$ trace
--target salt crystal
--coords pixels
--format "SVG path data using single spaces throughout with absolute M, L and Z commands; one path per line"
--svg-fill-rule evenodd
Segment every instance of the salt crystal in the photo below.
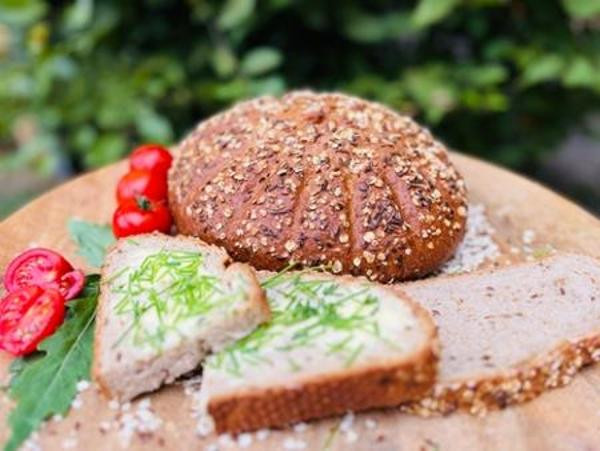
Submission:
M 256 432 L 256 437 L 259 441 L 263 441 L 268 438 L 268 437 L 270 434 L 270 430 L 268 429 L 262 429 Z
M 528 244 L 532 244 L 535 239 L 536 234 L 534 230 L 528 229 L 524 231 L 522 235 L 522 239 L 523 243 Z
M 56 414 L 52 416 L 51 419 L 53 422 L 59 422 L 63 420 L 63 416 L 59 414 Z
M 344 432 L 350 430 L 353 424 L 354 420 L 354 416 L 353 412 L 348 412 L 342 419 L 340 424 L 339 429 Z
M 241 433 L 237 438 L 237 442 L 238 446 L 242 448 L 246 448 L 250 446 L 252 443 L 253 439 L 251 434 L 247 433 Z
M 214 443 L 211 443 L 205 447 L 205 451 L 218 451 L 218 445 Z
M 231 446 L 234 442 L 232 439 L 231 435 L 226 433 L 227 434 L 223 434 L 219 435 L 218 440 L 219 444 L 223 446 Z
M 71 407 L 76 410 L 81 408 L 83 404 L 82 400 L 77 396 L 72 402 Z
M 108 404 L 109 408 L 112 410 L 118 410 L 120 406 L 119 402 L 115 400 L 111 400 Z
M 346 432 L 345 431 L 345 436 L 346 442 L 351 443 L 356 442 L 358 438 L 358 434 L 353 430 L 351 429 Z
M 308 425 L 305 423 L 301 422 L 294 425 L 293 428 L 294 432 L 299 433 L 301 433 L 307 430 L 308 429 Z
M 440 272 L 447 274 L 454 274 L 473 271 L 487 261 L 494 261 L 500 257 L 500 251 L 497 244 L 492 237 L 495 232 L 493 228 L 487 219 L 484 206 L 479 204 L 469 206 L 468 216 L 466 226 L 466 232 L 463 240 L 459 245 L 453 257 L 441 267 Z
M 283 443 L 283 448 L 289 450 L 295 450 L 304 449 L 306 448 L 306 444 L 304 441 L 292 438 L 286 438 Z
M 125 411 L 123 412 L 129 411 L 131 407 L 131 403 L 129 402 L 127 402 L 121 405 L 121 411 Z
M 82 380 L 77 383 L 76 388 L 78 392 L 82 392 L 88 389 L 90 386 L 91 385 L 89 381 L 85 380 Z
M 367 429 L 375 429 L 377 425 L 376 421 L 372 419 L 369 418 L 365 420 L 365 425 Z

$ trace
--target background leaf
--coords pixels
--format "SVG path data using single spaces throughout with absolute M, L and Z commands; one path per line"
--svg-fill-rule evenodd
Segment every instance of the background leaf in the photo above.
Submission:
M 577 18 L 591 18 L 600 14 L 600 3 L 596 0 L 561 0 L 565 8 L 570 15 Z
M 255 0 L 227 0 L 224 4 L 223 9 L 217 21 L 218 26 L 223 29 L 230 29 L 239 25 L 250 17 L 255 7 Z
M 413 14 L 413 22 L 419 27 L 426 27 L 434 24 L 440 21 L 450 14 L 459 4 L 460 0 L 420 0 L 418 5 Z
M 256 48 L 248 52 L 244 57 L 241 63 L 240 68 L 243 75 L 251 76 L 260 75 L 274 69 L 280 65 L 283 59 L 282 54 L 276 49 L 268 47 L 259 47 L 261 48 Z

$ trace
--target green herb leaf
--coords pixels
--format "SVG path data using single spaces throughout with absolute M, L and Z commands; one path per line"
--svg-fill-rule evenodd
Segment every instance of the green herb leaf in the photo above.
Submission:
M 416 26 L 421 27 L 426 27 L 434 24 L 440 21 L 450 14 L 459 4 L 459 0 L 421 0 L 413 14 L 413 21 Z
M 31 358 L 20 359 L 12 366 L 13 376 L 11 381 L 9 394 L 17 404 L 9 415 L 8 421 L 12 431 L 11 437 L 5 445 L 4 451 L 15 451 L 45 419 L 55 414 L 63 415 L 68 411 L 72 401 L 77 393 L 77 384 L 80 380 L 89 379 L 92 359 L 94 321 L 99 287 L 99 275 L 88 276 L 82 297 L 68 303 L 69 308 L 66 320 L 54 334 L 42 342 L 38 348 L 40 352 Z
M 96 224 L 82 220 L 71 219 L 68 224 L 68 228 L 71 238 L 79 246 L 78 254 L 85 258 L 91 266 L 97 267 L 101 266 L 108 247 L 116 241 L 109 226 Z
M 241 63 L 240 69 L 242 74 L 250 76 L 261 75 L 277 67 L 281 64 L 283 57 L 280 51 L 271 47 L 259 47 L 247 52 Z

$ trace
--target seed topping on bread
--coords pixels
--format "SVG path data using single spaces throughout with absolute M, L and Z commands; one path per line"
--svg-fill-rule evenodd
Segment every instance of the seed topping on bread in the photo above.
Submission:
M 234 258 L 250 262 L 259 269 L 279 270 L 292 261 L 308 266 L 325 265 L 334 272 L 367 275 L 371 280 L 388 281 L 416 277 L 432 271 L 450 256 L 463 236 L 466 214 L 466 192 L 463 180 L 449 161 L 446 150 L 431 134 L 408 117 L 400 115 L 378 104 L 340 94 L 319 94 L 303 91 L 288 94 L 280 99 L 265 97 L 242 103 L 202 123 L 180 145 L 169 177 L 171 207 L 179 230 L 225 247 Z

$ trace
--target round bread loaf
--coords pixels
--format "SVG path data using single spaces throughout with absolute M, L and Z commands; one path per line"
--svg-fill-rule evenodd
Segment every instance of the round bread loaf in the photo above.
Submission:
M 342 94 L 319 94 L 307 91 L 290 92 L 281 98 L 263 97 L 242 103 L 201 123 L 178 147 L 169 176 L 170 204 L 178 232 L 199 237 L 207 242 L 223 246 L 235 260 L 251 263 L 256 269 L 280 270 L 292 262 L 306 266 L 322 265 L 334 272 L 368 276 L 372 280 L 387 282 L 419 277 L 433 271 L 451 256 L 464 234 L 467 206 L 464 182 L 448 159 L 446 148 L 409 117 L 400 115 L 378 104 Z

